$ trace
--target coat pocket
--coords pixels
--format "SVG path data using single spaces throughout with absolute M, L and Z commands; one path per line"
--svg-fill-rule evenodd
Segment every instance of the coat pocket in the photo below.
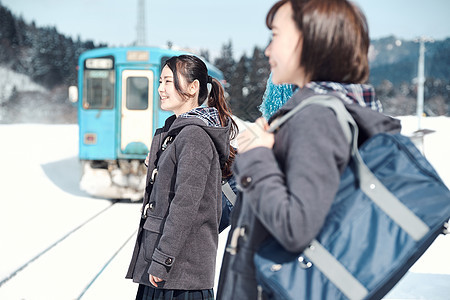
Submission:
M 144 232 L 144 242 L 143 246 L 144 250 L 144 257 L 147 262 L 151 262 L 153 253 L 159 242 L 163 228 L 165 223 L 165 219 L 156 217 L 149 214 L 143 226 Z

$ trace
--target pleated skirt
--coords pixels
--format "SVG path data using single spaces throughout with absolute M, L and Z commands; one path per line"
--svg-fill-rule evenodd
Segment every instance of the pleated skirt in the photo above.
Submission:
M 174 290 L 160 289 L 156 289 L 152 287 L 140 284 L 138 290 L 136 297 L 136 300 L 214 300 L 214 294 L 213 289 L 201 290 Z

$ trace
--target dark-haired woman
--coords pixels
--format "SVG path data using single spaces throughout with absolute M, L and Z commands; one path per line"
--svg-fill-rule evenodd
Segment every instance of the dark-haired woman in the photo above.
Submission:
M 234 154 L 229 142 L 236 132 L 237 128 L 225 101 L 223 88 L 218 80 L 209 76 L 207 68 L 203 61 L 192 55 L 181 55 L 168 59 L 161 72 L 159 91 L 162 109 L 171 111 L 175 114 L 167 119 L 163 128 L 157 130 L 153 139 L 148 162 L 147 184 L 138 235 L 131 263 L 126 277 L 139 284 L 136 299 L 214 299 L 213 291 L 216 253 L 218 244 L 218 230 L 221 214 L 221 179 L 230 175 L 230 167 Z M 211 90 L 209 94 L 207 84 L 211 84 Z
M 296 253 L 302 252 L 317 235 L 323 225 L 338 188 L 341 174 L 350 160 L 350 147 L 334 112 L 329 108 L 318 105 L 309 105 L 295 114 L 278 129 L 275 134 L 265 132 L 269 124 L 262 118 L 257 120 L 257 125 L 238 136 L 239 153 L 234 164 L 234 174 L 242 189 L 241 197 L 236 203 L 232 217 L 227 252 L 224 256 L 217 295 L 218 299 L 258 299 L 266 297 L 262 290 L 257 288 L 253 258 L 255 252 L 268 237 L 273 236 L 286 250 Z M 288 112 L 301 102 L 315 95 L 329 95 L 340 99 L 357 123 L 360 131 L 359 143 L 380 132 L 400 132 L 400 122 L 378 112 L 381 107 L 375 98 L 374 89 L 365 83 L 369 75 L 368 60 L 369 37 L 365 17 L 355 5 L 345 0 L 283 0 L 274 4 L 267 16 L 267 26 L 272 30 L 273 38 L 265 52 L 269 59 L 274 84 L 295 84 L 298 88 L 296 93 L 269 119 L 269 123 Z

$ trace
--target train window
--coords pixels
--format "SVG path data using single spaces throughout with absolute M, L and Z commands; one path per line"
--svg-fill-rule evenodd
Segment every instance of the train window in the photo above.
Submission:
M 85 70 L 85 86 L 83 104 L 84 109 L 112 109 L 114 105 L 114 71 L 110 70 Z
M 127 96 L 126 105 L 127 109 L 134 110 L 146 110 L 148 107 L 148 97 L 149 81 L 147 77 L 127 77 L 127 85 L 126 98 Z

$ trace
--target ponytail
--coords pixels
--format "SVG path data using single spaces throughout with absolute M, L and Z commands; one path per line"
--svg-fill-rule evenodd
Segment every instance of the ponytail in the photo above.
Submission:
M 163 67 L 167 65 L 170 68 L 174 75 L 174 84 L 175 88 L 180 95 L 185 98 L 189 98 L 190 94 L 182 90 L 178 77 L 178 74 L 182 75 L 188 83 L 192 83 L 194 80 L 198 80 L 200 84 L 198 99 L 198 105 L 200 105 L 207 100 L 207 106 L 217 108 L 221 125 L 225 127 L 231 121 L 230 140 L 235 138 L 238 132 L 238 128 L 236 123 L 231 117 L 231 110 L 226 102 L 223 88 L 218 80 L 209 76 L 206 64 L 198 57 L 191 55 L 181 55 L 172 57 L 166 61 Z M 224 179 L 232 175 L 231 166 L 234 160 L 236 151 L 230 144 L 230 154 L 222 170 L 222 175 Z M 212 87 L 208 96 L 207 84 L 210 83 Z
M 212 85 L 210 93 L 206 104 L 210 107 L 214 107 L 218 110 L 219 114 L 219 118 L 222 126 L 227 126 L 228 121 L 231 122 L 230 136 L 230 140 L 234 139 L 238 132 L 238 126 L 232 118 L 232 113 L 225 99 L 224 90 L 222 86 L 218 80 L 209 76 L 208 77 L 208 82 Z M 236 149 L 230 145 L 230 153 L 229 157 L 224 166 L 222 170 L 222 177 L 226 178 L 232 175 L 231 166 L 235 158 L 236 153 Z

